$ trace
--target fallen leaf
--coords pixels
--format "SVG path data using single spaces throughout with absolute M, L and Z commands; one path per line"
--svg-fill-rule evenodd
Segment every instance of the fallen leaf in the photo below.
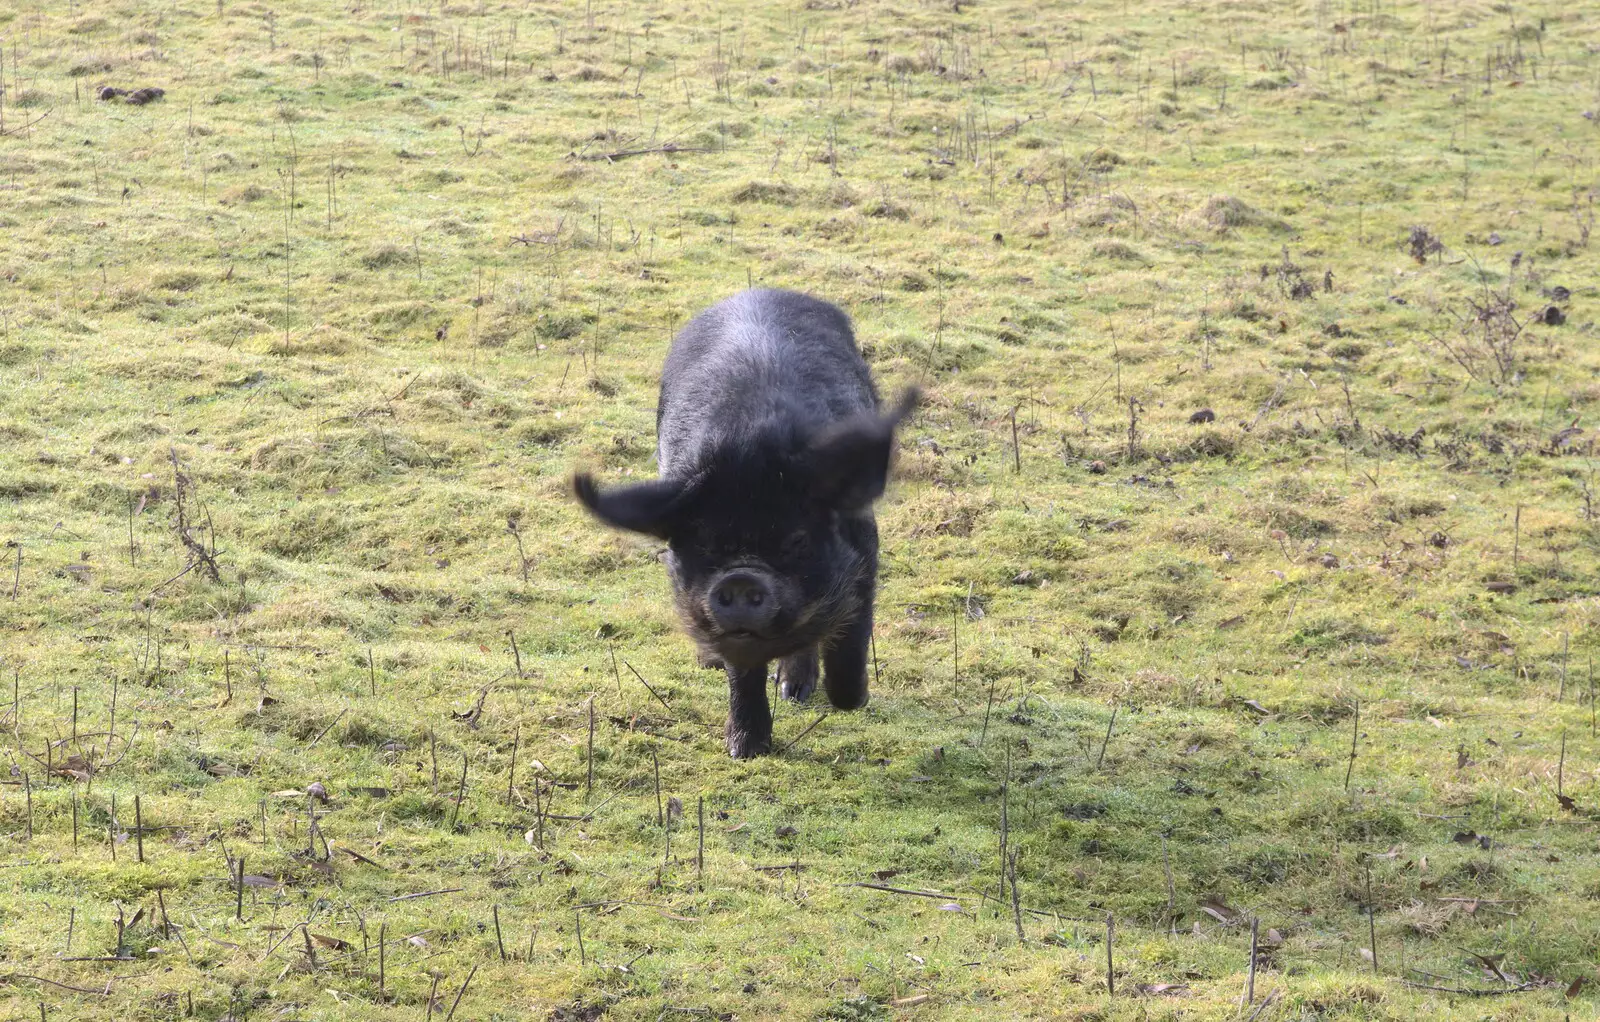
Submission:
M 781 825 L 775 829 L 775 836 L 779 838 L 786 838 L 798 835 L 798 829 L 790 825 Z
M 1565 997 L 1569 999 L 1576 997 L 1587 982 L 1587 977 L 1579 975 L 1566 989 Z
M 1221 621 L 1217 626 L 1219 630 L 1224 630 L 1233 628 L 1242 623 L 1246 618 L 1242 615 L 1238 615 Z
M 1562 808 L 1567 811 L 1574 812 L 1578 811 L 1575 801 L 1569 796 L 1558 793 L 1556 797 Z
M 1152 984 L 1139 984 L 1136 988 L 1140 993 L 1153 996 L 1181 996 L 1189 993 L 1189 987 L 1184 984 L 1154 983 Z
M 336 950 L 343 951 L 352 949 L 352 945 L 348 942 L 339 938 L 331 936 L 312 933 L 311 938 L 318 944 Z
M 1231 923 L 1239 917 L 1237 911 L 1229 907 L 1218 898 L 1210 898 L 1200 903 L 1200 907 L 1204 912 L 1223 923 Z
M 1242 700 L 1243 705 L 1263 715 L 1270 715 L 1270 711 L 1260 704 L 1256 699 Z

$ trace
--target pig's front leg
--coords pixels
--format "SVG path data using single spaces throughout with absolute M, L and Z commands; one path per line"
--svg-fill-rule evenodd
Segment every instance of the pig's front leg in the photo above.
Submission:
M 853 710 L 864 706 L 868 700 L 868 660 L 873 618 L 870 598 L 854 619 L 823 653 L 823 686 L 830 702 L 839 709 Z
M 875 522 L 867 517 L 847 523 L 846 536 L 861 556 L 864 568 L 856 583 L 857 609 L 854 618 L 823 649 L 823 687 L 832 705 L 841 709 L 858 709 L 868 701 L 868 659 L 873 627 L 878 551 L 878 538 Z
M 779 660 L 779 688 L 782 696 L 794 702 L 803 703 L 809 700 L 815 689 L 818 675 L 818 656 L 814 647 Z
M 729 753 L 735 759 L 751 758 L 771 751 L 772 717 L 767 694 L 767 664 L 741 670 L 728 666 L 727 673 L 729 681 L 730 709 L 726 727 L 726 740 Z

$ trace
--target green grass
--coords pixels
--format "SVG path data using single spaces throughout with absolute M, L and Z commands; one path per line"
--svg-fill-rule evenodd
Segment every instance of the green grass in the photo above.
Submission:
M 1593 1015 L 1600 936 L 1600 790 L 1589 666 L 1600 645 L 1593 419 L 1599 397 L 1593 226 L 1600 20 L 1580 4 L 932 3 L 356 5 L 49 3 L 1 11 L 0 430 L 0 646 L 8 768 L 0 790 L 0 980 L 8 1019 L 235 1019 L 400 1017 L 473 1019 L 1242 1018 L 1251 917 L 1260 919 L 1259 1019 L 1552 1019 Z M 566 495 L 570 472 L 651 476 L 656 373 L 675 327 L 747 282 L 806 289 L 846 306 L 883 385 L 925 388 L 887 501 L 874 701 L 860 714 L 780 706 L 775 757 L 735 764 L 722 751 L 723 682 L 694 667 L 651 542 L 602 531 Z M 1507 373 L 1441 344 L 1498 293 L 1524 325 Z M 213 582 L 180 540 L 174 458 L 187 480 L 183 513 L 221 570 Z M 997 900 L 1003 811 L 1024 913 Z M 167 90 L 148 106 L 94 100 L 98 85 Z M 1116 997 L 1105 994 L 1105 915 L 1115 915 Z M 1420 224 L 1444 245 L 1414 261 L 1409 239 Z M 1486 1000 L 1418 987 L 1527 989 Z M 237 921 L 231 869 L 253 876 Z

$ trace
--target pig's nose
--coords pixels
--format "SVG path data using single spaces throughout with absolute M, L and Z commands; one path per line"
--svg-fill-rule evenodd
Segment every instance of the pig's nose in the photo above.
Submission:
M 758 576 L 745 572 L 735 572 L 722 577 L 713 588 L 710 601 L 712 614 L 719 626 L 727 631 L 761 631 L 772 622 L 776 614 L 776 602 L 769 587 Z

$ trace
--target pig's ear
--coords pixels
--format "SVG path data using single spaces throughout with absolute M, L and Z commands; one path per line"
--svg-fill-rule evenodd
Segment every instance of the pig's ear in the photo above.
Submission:
M 573 478 L 573 488 L 577 497 L 591 513 L 611 526 L 650 535 L 665 540 L 670 539 L 693 488 L 693 481 L 662 479 L 600 491 L 592 476 L 581 472 Z
M 894 436 L 897 425 L 917 407 L 920 397 L 916 388 L 908 388 L 891 411 L 883 415 L 869 414 L 846 420 L 827 429 L 811 443 L 807 457 L 817 498 L 827 505 L 841 511 L 859 511 L 869 506 L 885 492 L 894 446 Z

